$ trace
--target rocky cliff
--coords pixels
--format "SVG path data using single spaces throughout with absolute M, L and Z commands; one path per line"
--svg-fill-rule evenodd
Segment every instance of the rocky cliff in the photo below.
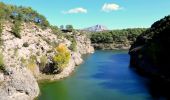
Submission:
M 60 79 L 69 76 L 70 73 L 74 70 L 75 66 L 81 64 L 83 60 L 82 59 L 80 55 L 94 52 L 94 50 L 89 39 L 84 35 L 75 35 L 77 44 L 76 46 L 77 50 L 75 51 L 71 51 L 70 49 L 71 54 L 71 58 L 67 66 L 63 70 L 60 74 L 46 75 L 47 74 L 41 72 L 41 65 L 42 61 L 41 60 L 42 56 L 46 56 L 47 60 L 46 64 L 52 64 L 52 58 L 54 55 L 54 50 L 53 52 L 54 46 L 55 46 L 60 43 L 61 43 L 65 44 L 68 48 L 71 44 L 71 41 L 68 40 L 64 37 L 60 37 L 60 39 L 57 35 L 53 34 L 51 29 L 49 28 L 42 30 L 41 28 L 30 22 L 26 23 L 22 23 L 21 30 L 21 39 L 15 37 L 12 33 L 11 29 L 13 24 L 9 22 L 5 22 L 3 25 L 3 29 L 1 39 L 3 43 L 0 50 L 3 56 L 4 67 L 4 71 L 0 71 L 0 100 L 30 100 L 38 96 L 39 94 L 39 88 L 36 79 L 53 79 L 51 80 Z
M 168 81 L 170 80 L 170 57 L 170 50 L 168 46 L 170 45 L 170 16 L 166 16 L 166 17 L 156 22 L 152 25 L 150 29 L 149 29 L 138 37 L 137 39 L 131 47 L 129 52 L 131 59 L 131 66 L 141 72 L 150 76 Z

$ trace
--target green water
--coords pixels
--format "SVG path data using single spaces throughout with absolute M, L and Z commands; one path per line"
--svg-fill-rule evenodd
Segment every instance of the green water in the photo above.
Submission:
M 135 73 L 129 67 L 129 56 L 127 52 L 125 51 L 96 51 L 94 54 L 86 56 L 84 59 L 84 63 L 78 67 L 76 69 L 72 76 L 69 77 L 65 79 L 49 83 L 47 82 L 40 83 L 41 94 L 38 99 L 39 100 L 152 100 L 147 87 L 145 84 L 147 83 L 146 79 L 143 78 L 139 76 Z

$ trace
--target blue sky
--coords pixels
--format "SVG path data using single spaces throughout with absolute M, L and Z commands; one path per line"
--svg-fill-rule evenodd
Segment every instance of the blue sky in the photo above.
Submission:
M 1 1 L 5 3 L 19 5 L 25 6 L 29 6 L 36 10 L 40 13 L 46 16 L 50 23 L 57 26 L 71 24 L 76 28 L 84 28 L 98 24 L 101 24 L 106 26 L 110 29 L 121 29 L 125 28 L 144 27 L 150 27 L 152 23 L 170 14 L 170 0 L 0 0 Z

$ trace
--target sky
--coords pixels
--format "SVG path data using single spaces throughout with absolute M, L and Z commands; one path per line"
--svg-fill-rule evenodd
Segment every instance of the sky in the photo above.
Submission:
M 32 7 L 32 8 L 45 16 L 52 25 L 57 25 L 57 26 L 70 24 L 74 26 L 75 28 L 80 29 L 85 28 L 99 24 L 107 27 L 110 29 L 114 29 L 135 28 L 139 28 L 137 27 L 147 28 L 151 26 L 154 22 L 164 17 L 165 16 L 170 15 L 170 0 L 0 0 L 1 1 L 8 4 L 12 4 L 20 6 Z

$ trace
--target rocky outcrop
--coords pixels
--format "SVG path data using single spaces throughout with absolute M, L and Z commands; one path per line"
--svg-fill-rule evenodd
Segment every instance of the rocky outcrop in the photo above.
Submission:
M 39 95 L 39 88 L 35 78 L 34 77 L 31 72 L 22 66 L 18 67 L 10 67 L 6 68 L 6 72 L 4 76 L 4 80 L 1 84 L 0 87 L 0 100 L 30 100 L 34 98 Z
M 170 45 L 170 16 L 168 16 L 156 22 L 152 25 L 150 29 L 149 29 L 138 37 L 136 41 L 131 47 L 129 52 L 131 59 L 131 66 L 141 72 L 150 76 L 152 76 L 155 78 L 164 79 L 162 80 L 170 81 L 170 72 L 169 74 L 170 68 L 170 50 L 168 46 Z
M 81 54 L 86 54 L 95 52 L 94 51 L 94 49 L 92 45 L 91 47 L 91 43 L 90 39 L 85 36 L 87 35 L 78 35 L 76 36 L 77 46 L 77 52 Z
M 73 72 L 76 67 L 76 66 L 80 65 L 83 61 L 82 56 L 83 54 L 87 54 L 94 53 L 94 49 L 91 45 L 91 43 L 90 39 L 87 38 L 86 35 L 76 35 L 76 39 L 75 37 L 77 44 L 76 48 L 77 48 L 76 52 L 71 51 L 71 58 L 67 66 L 67 68 L 66 66 L 60 74 L 52 75 L 47 75 L 41 74 L 39 78 L 38 76 L 38 80 L 54 80 L 61 79 L 67 77 Z M 78 34 L 77 32 L 76 34 Z
M 74 52 L 70 50 L 71 54 L 71 58 L 69 62 L 68 67 L 64 68 L 62 72 L 59 74 L 50 75 L 42 74 L 40 70 L 42 66 L 40 66 L 42 56 L 46 56 L 47 58 L 47 63 L 52 63 L 52 57 L 53 57 L 55 53 L 53 49 L 54 49 L 57 44 L 62 43 L 64 43 L 68 48 L 71 44 L 71 41 L 70 41 L 63 37 L 59 38 L 58 39 L 57 35 L 53 34 L 51 29 L 49 28 L 43 30 L 34 24 L 32 23 L 23 23 L 21 29 L 21 39 L 17 38 L 13 35 L 11 31 L 12 31 L 11 28 L 13 24 L 9 22 L 5 22 L 3 28 L 3 30 L 1 38 L 3 40 L 3 44 L 1 47 L 0 51 L 2 52 L 3 56 L 3 60 L 5 68 L 4 71 L 0 71 L 0 100 L 31 100 L 39 95 L 39 88 L 36 79 L 40 80 L 43 79 L 49 79 L 54 80 L 63 78 L 68 76 L 74 71 L 75 67 L 83 62 L 83 60 L 81 56 L 83 54 L 92 53 L 95 51 L 94 50 L 89 39 L 84 35 L 76 35 L 77 46 L 77 50 L 78 51 Z

